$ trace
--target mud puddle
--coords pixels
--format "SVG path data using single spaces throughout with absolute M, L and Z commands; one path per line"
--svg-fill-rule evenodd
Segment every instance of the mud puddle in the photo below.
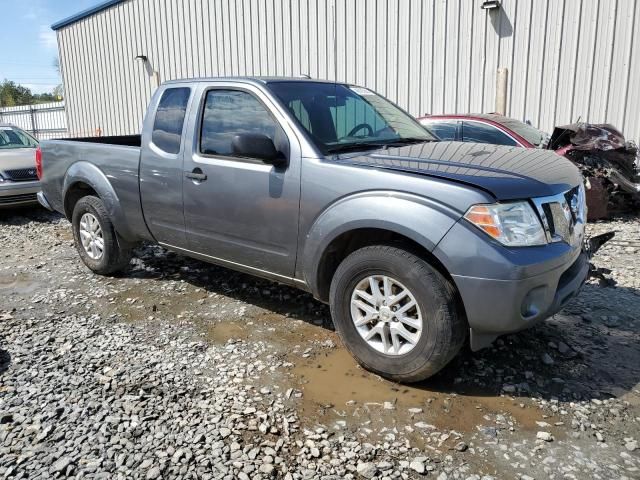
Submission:
M 106 295 L 106 306 L 120 316 L 124 321 L 133 323 L 152 320 L 158 317 L 181 319 L 189 317 L 207 300 L 207 293 L 201 290 L 177 291 L 164 292 L 146 288 L 140 285 L 134 285 L 129 288 Z
M 217 322 L 206 327 L 206 340 L 216 344 L 223 344 L 230 341 L 267 342 L 274 351 L 283 355 L 293 366 L 286 374 L 271 378 L 282 390 L 293 388 L 301 392 L 298 408 L 303 425 L 310 428 L 320 424 L 334 431 L 348 430 L 364 438 L 393 440 L 405 437 L 412 446 L 425 446 L 433 443 L 442 448 L 452 448 L 460 437 L 468 433 L 476 433 L 480 427 L 487 426 L 505 430 L 513 429 L 533 431 L 540 428 L 535 422 L 545 421 L 551 425 L 557 420 L 544 417 L 540 409 L 534 406 L 526 399 L 465 391 L 464 386 L 451 386 L 448 378 L 432 380 L 412 385 L 397 384 L 386 380 L 361 368 L 341 344 L 336 333 L 300 320 L 271 313 L 239 320 Z M 561 439 L 562 433 L 553 425 L 549 430 Z M 336 346 L 327 349 L 327 344 Z
M 23 273 L 14 275 L 0 274 L 0 292 L 7 292 L 20 295 L 23 294 L 29 294 L 39 289 L 42 285 L 41 283 L 33 279 L 28 275 Z
M 475 433 L 484 425 L 506 430 L 513 429 L 534 431 L 540 427 L 535 423 L 543 421 L 553 425 L 555 419 L 543 417 L 542 412 L 525 400 L 505 396 L 460 394 L 449 388 L 441 387 L 437 382 L 429 381 L 411 385 L 396 384 L 366 371 L 358 365 L 345 348 L 340 346 L 329 352 L 301 362 L 297 362 L 291 373 L 297 387 L 303 394 L 300 405 L 303 421 L 310 426 L 319 423 L 335 430 L 346 429 L 358 432 L 361 436 L 382 437 L 391 440 L 398 436 L 409 439 L 412 446 L 423 445 L 430 443 L 455 442 L 457 436 L 443 437 L 442 432 Z M 558 429 L 552 427 L 551 431 L 555 434 Z
M 269 312 L 257 313 L 259 314 L 244 317 L 238 320 L 221 320 L 206 326 L 206 339 L 212 343 L 223 344 L 230 340 L 265 341 L 271 344 L 274 349 L 289 353 L 293 351 L 297 352 L 316 341 L 325 341 L 332 333 L 320 327 L 311 325 L 304 321 L 282 315 Z

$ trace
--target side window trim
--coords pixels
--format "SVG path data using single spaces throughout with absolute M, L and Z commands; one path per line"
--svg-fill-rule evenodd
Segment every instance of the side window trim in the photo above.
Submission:
M 242 92 L 250 95 L 258 102 L 262 105 L 277 127 L 283 131 L 285 138 L 289 141 L 285 131 L 281 124 L 274 115 L 270 107 L 254 92 L 246 88 L 235 86 L 219 85 L 221 86 L 210 86 L 205 88 L 202 92 L 198 109 L 198 115 L 196 121 L 196 128 L 194 128 L 195 138 L 195 147 L 193 153 L 198 157 L 209 159 L 217 159 L 242 163 L 250 164 L 267 165 L 260 159 L 249 157 L 243 157 L 221 154 L 209 154 L 201 151 L 202 139 L 202 133 L 204 122 L 204 114 L 206 106 L 206 101 L 208 93 L 215 90 L 236 91 Z

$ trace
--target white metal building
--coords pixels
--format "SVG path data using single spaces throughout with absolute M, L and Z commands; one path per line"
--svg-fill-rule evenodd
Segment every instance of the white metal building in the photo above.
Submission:
M 158 81 L 187 77 L 235 75 L 307 75 L 365 85 L 392 99 L 413 114 L 495 112 L 497 70 L 507 68 L 506 114 L 550 131 L 554 125 L 576 120 L 613 123 L 630 139 L 640 139 L 640 2 L 633 0 L 501 0 L 499 8 L 485 9 L 483 0 L 112 0 L 53 25 L 57 33 L 70 133 L 77 135 L 138 133 L 145 107 Z

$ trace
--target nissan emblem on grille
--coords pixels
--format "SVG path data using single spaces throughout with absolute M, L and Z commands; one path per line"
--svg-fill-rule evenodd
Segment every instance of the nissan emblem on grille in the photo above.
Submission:
M 576 216 L 577 216 L 579 211 L 578 202 L 579 201 L 577 193 L 574 193 L 571 199 L 570 205 L 572 213 Z

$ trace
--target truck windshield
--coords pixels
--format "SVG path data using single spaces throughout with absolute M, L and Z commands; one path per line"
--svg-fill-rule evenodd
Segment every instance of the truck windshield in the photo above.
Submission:
M 0 149 L 34 148 L 38 145 L 37 140 L 24 131 L 16 127 L 10 126 L 4 126 L 0 125 Z
M 283 103 L 306 131 L 319 149 L 325 154 L 426 142 L 438 140 L 412 117 L 384 98 L 365 88 L 347 85 L 321 82 L 311 82 L 280 81 L 268 83 L 269 88 Z

